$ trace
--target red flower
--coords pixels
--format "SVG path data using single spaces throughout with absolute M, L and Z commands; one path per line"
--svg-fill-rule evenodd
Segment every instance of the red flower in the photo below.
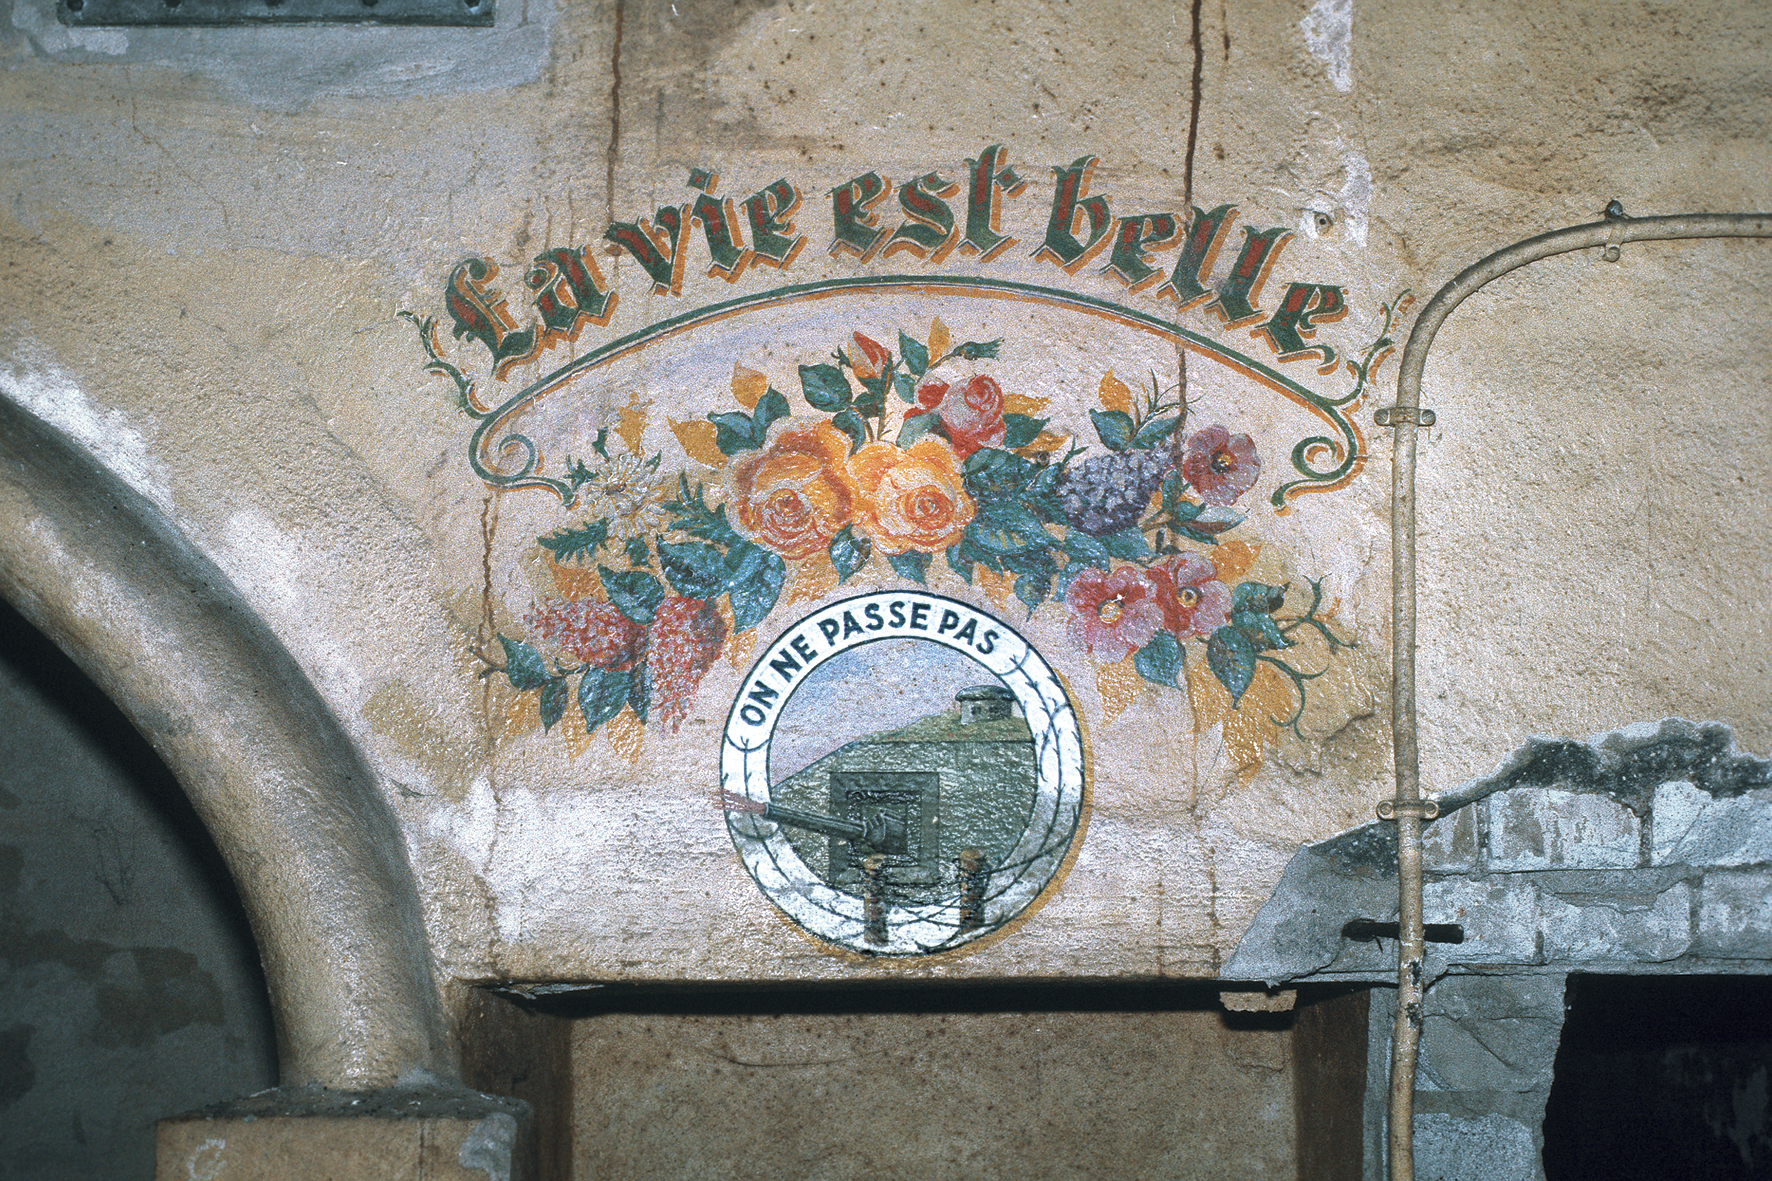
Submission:
M 938 414 L 956 455 L 963 460 L 984 446 L 997 446 L 1003 442 L 1006 428 L 1001 387 L 987 375 L 974 375 L 960 391 L 937 379 L 927 379 L 917 388 L 918 410 L 909 412 L 907 419 L 929 412 Z
M 651 629 L 648 668 L 652 678 L 653 707 L 661 722 L 675 734 L 683 721 L 704 676 L 717 659 L 728 635 L 724 616 L 708 601 L 672 596 L 658 607 Z
M 1182 474 L 1207 504 L 1227 506 L 1254 486 L 1262 467 L 1252 439 L 1246 434 L 1232 434 L 1223 425 L 1214 425 L 1197 432 L 1188 439 L 1186 455 L 1182 462 Z
M 1136 566 L 1124 566 L 1108 574 L 1092 568 L 1082 571 L 1070 585 L 1065 597 L 1071 611 L 1069 631 L 1073 641 L 1107 663 L 1117 662 L 1149 642 L 1166 620 L 1158 585 Z
M 581 599 L 551 602 L 530 612 L 525 621 L 531 631 L 547 643 L 593 668 L 624 670 L 632 667 L 640 652 L 645 633 L 641 627 L 626 617 L 613 605 L 593 599 Z
M 852 336 L 852 346 L 849 352 L 849 358 L 852 368 L 859 378 L 870 379 L 878 377 L 884 368 L 890 353 L 883 345 L 856 331 Z
M 1207 635 L 1228 623 L 1232 597 L 1230 590 L 1219 578 L 1216 567 L 1198 553 L 1188 552 L 1169 556 L 1152 565 L 1145 574 L 1156 587 L 1165 627 L 1179 639 Z

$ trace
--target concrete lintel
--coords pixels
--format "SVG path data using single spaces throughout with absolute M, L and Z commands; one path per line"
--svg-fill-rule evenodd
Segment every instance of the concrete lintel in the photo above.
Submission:
M 157 1128 L 155 1177 L 163 1181 L 226 1177 L 230 1181 L 285 1181 L 289 1177 L 325 1177 L 329 1181 L 407 1181 L 410 1177 L 443 1181 L 533 1181 L 533 1119 L 528 1105 L 517 1100 L 492 1097 L 458 1086 L 429 1086 L 365 1092 L 334 1091 L 316 1087 L 275 1089 L 162 1121 Z

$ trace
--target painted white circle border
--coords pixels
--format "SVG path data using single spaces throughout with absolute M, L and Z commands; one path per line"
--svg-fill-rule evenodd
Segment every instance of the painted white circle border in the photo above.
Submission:
M 865 644 L 889 639 L 918 639 L 940 644 L 969 656 L 1012 691 L 1028 723 L 1035 747 L 1036 791 L 1029 820 L 1016 847 L 991 874 L 978 928 L 962 931 L 958 902 L 886 906 L 887 943 L 865 942 L 864 900 L 828 885 L 804 863 L 777 823 L 741 810 L 727 809 L 727 826 L 746 869 L 771 901 L 809 933 L 849 951 L 878 956 L 920 956 L 948 951 L 995 932 L 1034 902 L 1056 876 L 1076 837 L 1085 797 L 1083 746 L 1077 716 L 1061 681 L 1040 654 L 1011 625 L 967 603 L 924 591 L 896 590 L 868 593 L 828 604 L 787 628 L 754 663 L 742 683 L 727 720 L 721 758 L 721 789 L 762 805 L 770 802 L 769 747 L 784 704 L 813 668 Z

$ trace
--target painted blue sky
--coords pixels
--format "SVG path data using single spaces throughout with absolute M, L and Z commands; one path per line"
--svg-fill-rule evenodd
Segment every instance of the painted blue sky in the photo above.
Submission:
M 770 750 L 770 781 L 785 779 L 846 742 L 952 708 L 955 695 L 961 688 L 1000 681 L 980 664 L 960 652 L 932 642 L 912 639 L 891 639 L 865 644 L 834 658 L 814 670 L 788 699 L 778 720 Z

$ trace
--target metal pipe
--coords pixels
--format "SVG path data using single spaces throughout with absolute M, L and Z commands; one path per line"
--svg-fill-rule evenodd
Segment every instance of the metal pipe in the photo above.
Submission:
M 1380 412 L 1379 423 L 1394 426 L 1392 521 L 1393 551 L 1393 665 L 1392 718 L 1396 798 L 1380 803 L 1380 816 L 1398 821 L 1399 945 L 1397 1014 L 1393 1031 L 1388 1139 L 1391 1181 L 1413 1181 L 1413 1094 L 1426 982 L 1422 905 L 1421 822 L 1437 814 L 1437 805 L 1421 799 L 1415 698 L 1416 564 L 1415 462 L 1417 425 L 1432 425 L 1433 415 L 1420 409 L 1420 387 L 1430 347 L 1440 326 L 1458 305 L 1492 280 L 1536 260 L 1587 247 L 1604 246 L 1608 262 L 1617 260 L 1619 247 L 1626 242 L 1723 237 L 1772 237 L 1772 214 L 1693 214 L 1629 218 L 1615 201 L 1602 221 L 1551 232 L 1521 241 L 1472 265 L 1440 289 L 1415 320 L 1399 368 L 1396 405 Z

